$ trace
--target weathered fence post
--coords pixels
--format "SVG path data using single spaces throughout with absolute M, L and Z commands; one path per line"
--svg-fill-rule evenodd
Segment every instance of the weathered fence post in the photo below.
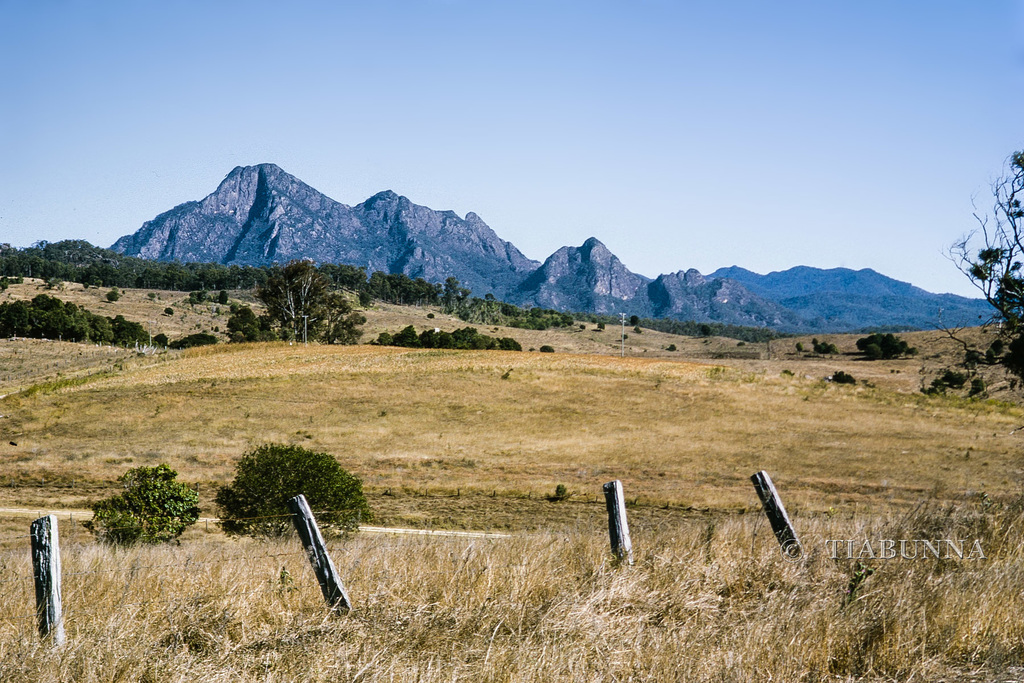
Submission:
M 50 636 L 54 645 L 63 645 L 65 641 L 65 632 L 63 622 L 61 595 L 61 565 L 57 519 L 55 514 L 37 518 L 31 525 L 31 544 L 39 634 L 44 638 Z
M 632 548 L 628 525 L 623 488 L 620 479 L 604 484 L 603 489 L 607 505 L 610 540 L 612 551 L 620 561 L 626 561 L 629 566 L 633 564 Z
M 309 558 L 324 597 L 330 607 L 335 610 L 349 610 L 351 605 L 347 592 L 330 557 L 318 526 L 304 495 L 301 494 L 287 501 L 292 515 L 292 520 Z
M 762 470 L 751 476 L 752 481 L 763 506 L 764 512 L 768 518 L 773 531 L 787 559 L 797 560 L 802 554 L 802 548 L 779 495 L 768 473 Z

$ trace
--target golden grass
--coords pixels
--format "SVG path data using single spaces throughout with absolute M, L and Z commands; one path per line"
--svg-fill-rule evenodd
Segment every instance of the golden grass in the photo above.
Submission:
M 69 645 L 56 656 L 34 635 L 26 542 L 27 518 L 0 517 L 0 680 L 484 681 L 979 680 L 1024 663 L 1021 578 L 1020 449 L 1024 412 L 1017 404 L 920 395 L 919 388 L 956 359 L 956 348 L 936 332 L 907 335 L 922 351 L 918 358 L 880 363 L 799 355 L 790 339 L 755 352 L 730 340 L 673 340 L 683 351 L 669 354 L 656 333 L 645 333 L 626 359 L 616 357 L 608 330 L 526 332 L 480 330 L 587 355 L 423 350 L 276 344 L 207 347 L 154 356 L 29 340 L 0 343 L 0 371 L 19 373 L 0 402 L 0 507 L 71 508 L 111 493 L 115 478 L 130 467 L 166 462 L 199 487 L 204 515 L 216 515 L 211 496 L 245 450 L 266 440 L 295 443 L 332 453 L 364 481 L 381 524 L 514 530 L 514 538 L 500 541 L 357 536 L 331 542 L 357 608 L 348 618 L 328 618 L 296 541 L 265 543 L 229 540 L 202 525 L 187 534 L 182 546 L 115 551 L 95 545 L 81 529 L 64 534 Z M 851 603 L 846 596 L 857 562 L 826 558 L 822 542 L 829 538 L 944 538 L 982 538 L 988 561 L 878 561 Z M 770 471 L 811 553 L 805 565 L 784 563 L 761 515 L 748 475 L 761 468 Z M 600 484 L 617 477 L 625 482 L 638 566 L 615 568 L 608 555 Z M 381 306 L 370 312 L 386 330 L 416 324 L 423 311 Z M 839 368 L 871 383 L 840 387 L 821 380 Z M 575 494 L 569 501 L 546 501 L 560 482 Z M 465 324 L 437 315 L 428 322 L 448 330 Z M 296 580 L 295 592 L 279 582 L 282 565 Z M 827 336 L 846 351 L 857 336 Z
M 771 471 L 791 506 L 822 510 L 881 504 L 903 506 L 925 497 L 955 498 L 970 490 L 1005 496 L 1019 491 L 1022 411 L 1010 405 L 823 383 L 817 379 L 676 361 L 537 353 L 432 351 L 369 347 L 330 347 L 266 344 L 196 348 L 176 357 L 137 360 L 118 373 L 77 386 L 0 400 L 4 437 L 19 444 L 0 446 L 4 475 L 13 483 L 113 480 L 128 467 L 168 462 L 188 481 L 224 482 L 244 450 L 266 441 L 297 443 L 333 453 L 374 492 L 481 493 L 546 496 L 561 482 L 578 494 L 596 494 L 605 480 L 622 478 L 629 496 L 644 504 L 741 509 L 755 506 L 748 477 L 759 468 Z M 0 494 L 0 507 L 16 503 Z
M 36 636 L 32 615 L 33 595 L 25 539 L 5 540 L 0 556 L 0 681 L 495 681 L 714 681 L 995 680 L 1016 679 L 1024 657 L 1024 593 L 1024 539 L 1020 504 L 993 505 L 977 497 L 954 508 L 927 506 L 901 517 L 872 515 L 795 516 L 808 553 L 803 563 L 786 563 L 761 516 L 633 526 L 636 566 L 619 568 L 611 559 L 600 511 L 570 528 L 497 540 L 393 537 L 359 534 L 328 544 L 355 604 L 349 616 L 330 617 L 295 538 L 272 542 L 233 541 L 192 531 L 181 546 L 114 550 L 90 543 L 64 542 L 64 588 L 68 644 L 56 653 Z M 955 538 L 980 541 L 987 560 L 932 559 L 867 561 L 875 572 L 849 592 L 858 561 L 827 557 L 825 539 Z

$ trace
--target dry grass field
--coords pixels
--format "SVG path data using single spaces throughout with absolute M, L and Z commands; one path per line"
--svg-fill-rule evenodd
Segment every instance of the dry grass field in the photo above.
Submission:
M 354 603 L 351 613 L 335 617 L 326 609 L 298 541 L 229 541 L 194 530 L 177 546 L 115 550 L 71 538 L 63 543 L 67 644 L 57 651 L 35 634 L 28 554 L 23 549 L 0 551 L 0 681 L 115 681 L 691 681 L 1011 681 L 1024 674 L 1022 515 L 1021 506 L 976 502 L 952 510 L 933 504 L 900 516 L 850 514 L 798 519 L 809 554 L 799 563 L 784 562 L 767 527 L 752 516 L 634 524 L 635 566 L 617 566 L 610 558 L 600 516 L 557 531 L 525 533 L 494 540 L 357 535 L 330 540 L 329 547 Z M 830 558 L 824 539 L 865 538 L 972 538 L 982 543 L 987 559 L 909 559 L 869 562 L 876 571 L 865 577 L 858 561 Z
M 992 399 L 923 395 L 919 390 L 958 359 L 958 347 L 937 331 L 902 334 L 921 351 L 914 358 L 868 363 L 852 352 L 857 335 L 822 335 L 844 352 L 835 358 L 796 352 L 797 338 L 741 346 L 735 339 L 691 339 L 648 331 L 627 339 L 626 358 L 618 357 L 618 329 L 528 331 L 478 326 L 484 333 L 518 338 L 526 349 L 550 343 L 559 353 L 476 352 L 275 344 L 227 345 L 153 354 L 39 340 L 4 340 L 0 351 L 0 508 L 79 509 L 112 492 L 116 477 L 129 468 L 166 462 L 200 490 L 203 515 L 216 516 L 212 495 L 245 450 L 271 440 L 330 452 L 363 480 L 380 525 L 512 531 L 511 539 L 391 538 L 361 534 L 331 541 L 357 607 L 347 618 L 329 618 L 294 539 L 271 543 L 231 540 L 205 524 L 185 535 L 180 546 L 116 551 L 95 545 L 83 529 L 63 522 L 69 645 L 56 657 L 33 635 L 26 532 L 30 516 L 0 516 L 0 680 L 409 680 L 807 680 L 1013 680 L 1024 663 L 1020 503 L 1024 409 L 997 367 L 983 369 Z M 856 561 L 828 559 L 823 539 L 980 537 L 987 561 L 878 561 L 851 600 L 846 594 L 859 569 Z M 73 291 L 94 312 L 181 326 L 153 328 L 173 336 L 225 325 L 226 311 L 169 301 L 172 293 L 127 291 L 114 305 L 99 300 L 106 290 Z M 804 564 L 783 562 L 748 478 L 760 468 L 770 471 L 810 552 Z M 614 567 L 608 555 L 601 484 L 617 477 L 624 482 L 639 560 L 634 568 Z M 364 342 L 386 329 L 466 326 L 438 311 L 378 305 L 369 311 Z M 6 296 L 29 297 L 46 290 L 32 282 L 9 289 Z M 838 369 L 856 376 L 856 386 L 823 380 Z M 549 501 L 558 483 L 569 487 L 570 500 Z M 282 564 L 302 589 L 280 583 Z M 965 331 L 984 346 L 992 331 Z M 165 305 L 182 311 L 160 319 Z
M 134 358 L 118 371 L 88 376 L 83 383 L 44 385 L 32 394 L 13 394 L 0 401 L 3 435 L 0 456 L 10 498 L 0 506 L 38 505 L 37 493 L 52 497 L 60 488 L 113 480 L 128 467 L 166 462 L 207 491 L 230 477 L 235 460 L 247 449 L 264 442 L 296 443 L 333 453 L 375 493 L 446 496 L 494 493 L 535 498 L 550 495 L 560 482 L 579 496 L 598 494 L 604 480 L 622 478 L 631 498 L 644 505 L 731 510 L 754 509 L 748 476 L 760 468 L 772 472 L 794 508 L 818 511 L 876 504 L 908 505 L 922 498 L 956 499 L 971 491 L 1005 496 L 1019 490 L 1022 410 L 1006 403 L 923 396 L 918 392 L 831 384 L 810 376 L 657 359 L 539 353 L 434 351 L 370 347 L 308 347 L 279 344 L 210 346 L 178 354 Z M 44 489 L 29 488 L 38 479 L 46 482 Z

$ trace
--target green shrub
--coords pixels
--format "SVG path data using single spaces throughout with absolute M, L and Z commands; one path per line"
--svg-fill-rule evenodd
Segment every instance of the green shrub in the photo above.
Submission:
M 670 352 L 674 352 L 678 350 L 675 344 L 670 344 L 667 348 L 666 350 Z
M 140 467 L 129 470 L 118 479 L 126 490 L 121 494 L 95 503 L 92 507 L 94 518 L 83 525 L 104 541 L 120 545 L 166 542 L 176 538 L 197 521 L 199 515 L 198 493 L 176 479 L 177 473 L 166 465 L 162 464 L 156 467 Z
M 174 309 L 170 307 L 165 307 L 163 314 L 169 316 L 173 316 L 174 312 Z
M 839 350 L 834 343 L 830 343 L 826 341 L 819 342 L 816 338 L 812 340 L 813 350 L 815 354 L 826 355 L 839 354 Z
M 556 351 L 555 350 L 552 346 L 548 345 L 542 345 L 539 350 L 542 353 L 553 353 Z
M 106 300 L 112 303 L 118 301 L 120 298 L 120 293 L 116 287 L 108 291 L 106 295 Z
M 230 341 L 236 343 L 262 341 L 274 341 L 278 336 L 271 328 L 270 320 L 264 316 L 257 317 L 248 306 L 231 304 L 231 313 L 227 322 L 227 328 Z
M 927 394 L 944 394 L 948 389 L 961 390 L 967 382 L 969 376 L 964 373 L 958 371 L 947 369 L 937 378 L 932 381 L 929 388 L 923 391 Z M 984 386 L 982 381 L 982 392 Z
M 802 353 L 804 350 L 804 346 L 802 343 L 798 342 L 795 344 L 795 348 L 797 352 Z
M 216 336 L 208 333 L 195 333 L 169 343 L 169 347 L 173 349 L 184 349 L 199 346 L 216 344 L 218 340 Z
M 220 488 L 215 500 L 221 511 L 221 525 L 226 533 L 265 536 L 278 535 L 292 527 L 287 501 L 300 494 L 305 495 L 319 523 L 350 529 L 356 528 L 360 522 L 372 521 L 372 515 L 363 492 L 360 480 L 342 468 L 334 457 L 329 454 L 283 444 L 266 444 L 246 453 L 237 464 L 233 483 Z
M 856 340 L 856 347 L 870 359 L 891 359 L 903 356 L 911 356 L 916 354 L 917 350 L 911 346 L 905 341 L 890 333 L 876 334 Z M 868 349 L 873 346 L 877 348 Z
M 164 347 L 168 346 L 169 342 L 167 335 L 163 333 L 159 333 L 153 336 L 153 344 Z
M 856 379 L 851 375 L 842 371 L 836 371 L 832 376 L 832 382 L 839 384 L 856 384 Z
M 227 305 L 229 302 L 229 296 L 227 290 L 220 290 L 217 300 L 219 304 L 223 305 Z
M 415 331 L 415 329 L 411 324 L 394 335 L 392 343 L 397 346 L 415 348 L 419 348 L 421 345 L 420 340 Z

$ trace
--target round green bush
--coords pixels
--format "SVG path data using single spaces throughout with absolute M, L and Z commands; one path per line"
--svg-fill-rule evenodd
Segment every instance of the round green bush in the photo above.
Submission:
M 95 533 L 101 540 L 118 545 L 130 545 L 138 542 L 153 543 L 170 541 L 181 535 L 187 527 L 195 523 L 199 516 L 198 493 L 183 483 L 176 481 L 177 472 L 164 464 L 154 467 L 140 467 L 129 470 L 118 479 L 126 490 L 121 494 L 95 503 L 92 507 L 94 518 L 83 525 Z
M 345 529 L 355 529 L 360 522 L 372 521 L 372 513 L 364 496 L 360 479 L 343 469 L 332 455 L 286 444 L 266 444 L 246 453 L 237 464 L 234 479 L 229 485 L 221 487 L 214 499 L 221 510 L 221 525 L 226 533 L 262 536 L 280 535 L 292 526 L 287 501 L 300 494 L 304 494 L 320 525 L 332 525 Z
M 548 345 L 544 345 L 540 347 L 539 351 L 543 353 L 553 353 L 556 351 L 555 350 L 552 346 Z

